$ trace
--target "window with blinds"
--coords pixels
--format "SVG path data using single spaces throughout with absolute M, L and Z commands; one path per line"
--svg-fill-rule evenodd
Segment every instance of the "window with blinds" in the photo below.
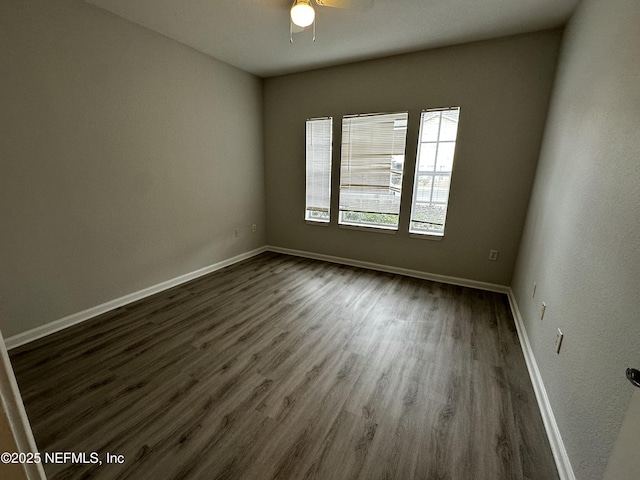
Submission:
M 342 135 L 339 204 L 339 224 L 363 226 L 397 230 L 400 206 L 408 114 L 404 113 L 358 115 L 342 117 Z
M 306 198 L 305 221 L 330 222 L 331 174 L 332 130 L 332 118 L 314 118 L 306 121 Z
M 454 158 L 460 109 L 458 106 L 444 109 L 438 109 L 423 111 L 421 117 L 418 149 L 415 174 L 410 227 L 410 233 L 443 236 L 444 232 Z

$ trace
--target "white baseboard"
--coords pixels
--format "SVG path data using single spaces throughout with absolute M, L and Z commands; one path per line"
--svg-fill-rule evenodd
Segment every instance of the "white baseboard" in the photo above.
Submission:
M 508 286 L 490 283 L 450 276 L 428 273 L 420 271 L 361 261 L 327 255 L 272 246 L 267 246 L 265 250 L 269 251 L 308 258 L 346 265 L 364 268 L 428 280 L 460 286 L 473 288 L 506 294 L 510 291 Z
M 37 453 L 38 451 L 17 383 L 4 342 L 0 332 L 0 409 L 0 415 L 6 415 L 9 433 L 6 429 L 7 425 L 4 426 L 3 436 L 8 433 L 12 434 L 18 453 Z M 41 463 L 23 463 L 24 474 L 28 480 L 47 480 Z M 11 444 L 8 441 L 5 445 Z
M 265 246 L 236 256 L 209 266 L 110 301 L 5 339 L 6 349 L 12 349 L 95 317 L 101 314 L 171 288 L 267 251 L 291 255 L 408 276 L 433 281 L 507 294 L 513 315 L 521 346 L 552 451 L 561 480 L 575 480 L 575 476 L 555 419 L 527 334 L 513 291 L 508 286 L 437 274 L 321 254 L 272 246 Z
M 335 263 L 365 268 L 450 284 L 507 294 L 514 319 L 521 346 L 546 431 L 558 471 L 561 480 L 575 480 L 575 476 L 555 419 L 542 378 L 529 341 L 526 330 L 511 287 L 455 277 L 429 273 L 396 267 L 297 250 L 271 246 L 267 246 L 266 250 L 274 252 L 292 255 Z
M 90 319 L 107 312 L 168 289 L 264 252 L 269 251 L 314 259 L 402 275 L 461 286 L 474 288 L 502 293 L 508 293 L 509 287 L 501 285 L 442 275 L 368 262 L 359 261 L 345 258 L 271 246 L 265 246 L 183 275 L 144 289 L 73 314 L 27 331 L 12 336 L 5 339 L 6 348 L 10 350 Z
M 90 319 L 114 309 L 128 304 L 179 285 L 262 253 L 267 250 L 264 246 L 244 253 L 192 272 L 180 276 L 155 285 L 68 316 L 5 339 L 5 347 L 9 350 L 41 338 Z
M 545 428 L 558 471 L 561 480 L 575 480 L 575 476 L 555 418 L 549 400 L 531 345 L 528 338 L 527 332 L 512 289 L 508 288 L 508 298 L 514 318 L 515 324 L 526 363 L 537 400 Z
M 114 309 L 131 303 L 252 257 L 264 252 L 269 251 L 380 271 L 461 286 L 507 294 L 526 363 L 561 480 L 576 480 L 551 407 L 527 334 L 515 297 L 511 288 L 507 286 L 402 268 L 297 250 L 272 246 L 265 246 L 189 273 L 68 316 L 5 339 L 6 349 L 12 349 L 90 319 Z

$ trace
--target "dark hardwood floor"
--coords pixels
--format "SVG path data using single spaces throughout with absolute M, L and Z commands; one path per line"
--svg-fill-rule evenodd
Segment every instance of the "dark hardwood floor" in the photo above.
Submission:
M 267 253 L 124 307 L 9 352 L 40 451 L 100 452 L 124 455 L 124 464 L 44 464 L 49 479 L 351 479 L 552 480 L 558 477 L 505 295 L 277 254 Z

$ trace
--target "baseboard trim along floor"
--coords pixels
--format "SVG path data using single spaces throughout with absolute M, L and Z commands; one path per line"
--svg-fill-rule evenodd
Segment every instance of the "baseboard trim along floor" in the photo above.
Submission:
M 252 257 L 260 254 L 267 250 L 264 246 L 260 248 L 247 252 L 180 276 L 160 283 L 82 311 L 48 323 L 30 330 L 5 338 L 5 344 L 8 350 L 21 346 L 90 319 L 107 312 L 169 289 Z
M 267 246 L 266 250 L 271 252 L 280 253 L 308 258 L 373 270 L 396 274 L 427 280 L 459 286 L 467 287 L 494 292 L 507 294 L 509 290 L 507 286 L 457 277 L 436 274 L 415 270 L 374 263 L 315 253 L 291 249 L 272 246 Z
M 550 445 L 561 480 L 576 480 L 575 476 L 554 415 L 549 400 L 526 330 L 523 319 L 519 310 L 513 291 L 509 287 L 508 296 L 510 306 L 523 353 L 532 384 L 534 390 Z
M 38 446 L 44 451 L 111 452 L 126 457 L 126 462 L 104 466 L 44 464 L 50 479 L 113 478 L 241 478 L 245 479 L 436 478 L 511 480 L 560 480 L 505 294 L 274 252 L 267 252 L 12 350 L 11 359 Z
M 575 480 L 575 476 L 546 392 L 527 334 L 525 327 L 512 290 L 508 286 L 437 274 L 380 264 L 274 246 L 265 246 L 180 276 L 68 316 L 5 339 L 6 348 L 10 350 L 90 319 L 107 312 L 187 282 L 268 251 L 374 270 L 460 286 L 507 294 L 526 363 L 540 409 L 546 431 L 561 480 Z

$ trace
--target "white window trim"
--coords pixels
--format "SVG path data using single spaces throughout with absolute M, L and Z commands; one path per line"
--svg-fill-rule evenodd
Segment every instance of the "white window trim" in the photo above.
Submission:
M 338 193 L 339 210 L 338 215 L 338 226 L 347 227 L 371 231 L 398 232 L 400 217 L 400 206 L 402 195 L 402 184 L 406 154 L 408 111 L 388 113 L 376 113 L 342 116 L 342 129 L 340 167 L 340 179 Z M 363 152 L 357 152 L 355 157 L 351 157 L 354 146 L 351 142 L 351 129 L 358 126 L 356 122 L 352 127 L 352 120 L 370 117 L 376 117 L 380 118 L 392 116 L 390 120 L 383 120 L 383 123 L 393 120 L 395 131 L 399 122 L 404 131 L 402 135 L 402 170 L 393 167 L 396 156 L 400 156 L 398 149 L 400 144 L 394 143 L 399 134 L 392 131 L 387 138 L 392 141 L 391 146 L 380 143 L 380 147 L 385 149 L 382 153 L 390 155 L 389 160 L 389 179 L 387 187 L 389 191 L 393 190 L 397 192 L 398 212 L 375 211 L 376 205 L 366 204 L 366 194 L 362 198 L 362 204 L 352 203 L 358 197 L 358 193 L 349 198 L 348 193 L 354 184 L 345 181 L 345 174 L 348 174 L 350 180 L 353 171 L 351 166 L 354 159 L 356 168 L 362 168 L 358 163 L 358 159 L 367 158 L 366 153 L 371 146 L 360 139 L 360 145 L 365 144 Z M 369 223 L 360 223 L 343 219 L 345 213 L 351 212 L 355 213 L 369 211 L 373 214 L 383 215 L 387 214 L 397 216 L 398 220 L 395 225 L 381 225 Z M 374 192 L 383 187 L 378 180 L 370 184 L 366 183 L 355 183 L 357 188 L 370 189 Z M 391 181 L 394 174 L 400 176 L 400 183 L 399 188 L 393 188 Z M 371 207 L 366 210 L 360 210 L 356 208 L 346 208 L 350 203 L 352 207 Z M 380 174 L 385 170 L 379 166 L 372 171 Z M 369 182 L 371 177 L 366 176 L 371 174 L 367 171 L 363 178 Z M 349 126 L 349 134 L 345 135 L 345 125 Z M 370 128 L 375 128 L 376 123 L 374 119 Z M 356 142 L 359 137 L 355 136 Z M 387 152 L 386 148 L 391 148 Z
M 342 229 L 352 230 L 356 230 L 369 232 L 394 235 L 398 233 L 398 229 L 394 227 L 370 226 L 364 224 L 360 225 L 340 223 L 338 226 Z
M 305 202 L 304 219 L 307 224 L 318 224 L 329 225 L 331 217 L 331 201 L 332 187 L 331 183 L 332 169 L 333 141 L 333 117 L 317 117 L 307 119 L 305 123 L 306 132 L 305 135 Z M 322 180 L 317 184 L 317 180 L 310 182 L 309 171 L 310 173 L 310 158 L 315 160 L 314 151 L 310 152 L 310 145 L 309 130 L 311 125 L 312 132 L 314 123 L 324 122 L 329 121 L 328 129 L 328 145 L 324 145 L 320 141 L 320 146 L 327 147 L 328 151 L 322 150 L 321 157 L 327 154 L 328 165 L 324 164 L 324 158 L 321 159 L 323 169 L 320 174 Z M 313 218 L 309 216 L 309 211 L 322 211 L 324 206 L 322 201 L 327 193 L 321 187 L 328 188 L 328 202 L 326 211 L 328 218 Z M 315 201 L 309 204 L 310 187 L 312 188 L 311 192 Z M 322 133 L 326 133 L 321 131 L 321 139 Z M 320 191 L 320 195 L 316 194 Z
M 447 219 L 449 211 L 449 202 L 455 164 L 455 152 L 457 145 L 457 129 L 455 140 L 440 140 L 440 130 L 442 126 L 442 117 L 439 122 L 437 141 L 422 142 L 423 115 L 428 112 L 439 112 L 455 110 L 460 111 L 460 107 L 456 106 L 446 107 L 423 110 L 420 117 L 420 122 L 418 136 L 418 145 L 416 153 L 411 204 L 411 209 L 408 228 L 411 238 L 423 238 L 431 240 L 440 240 L 444 237 Z M 436 143 L 436 162 L 440 144 L 454 143 L 454 153 L 451 171 L 443 172 L 419 172 L 421 148 L 423 143 Z M 442 232 L 430 231 L 421 232 L 411 230 L 414 216 L 414 207 L 419 204 L 445 204 L 445 213 Z M 449 176 L 449 187 L 447 194 L 446 202 L 433 202 L 433 186 L 431 192 L 431 200 L 428 202 L 422 202 L 417 200 L 419 184 L 419 177 L 432 177 L 432 186 L 436 176 Z

